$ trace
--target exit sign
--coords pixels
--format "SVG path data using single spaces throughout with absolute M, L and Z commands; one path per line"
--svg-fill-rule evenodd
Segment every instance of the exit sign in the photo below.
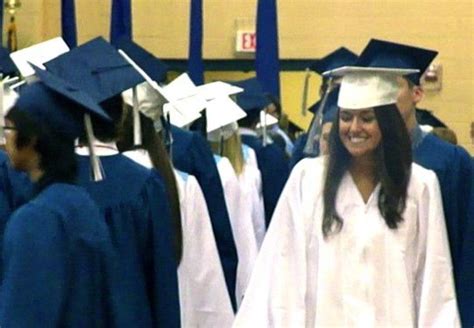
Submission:
M 256 51 L 256 32 L 254 31 L 247 31 L 239 30 L 237 31 L 236 42 L 236 51 L 239 52 L 245 52 L 252 53 Z

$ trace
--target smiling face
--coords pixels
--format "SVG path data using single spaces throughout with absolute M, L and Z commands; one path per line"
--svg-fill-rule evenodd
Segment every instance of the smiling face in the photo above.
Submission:
M 341 108 L 339 116 L 339 136 L 344 146 L 353 157 L 361 157 L 369 155 L 372 155 L 380 143 L 382 138 L 380 129 L 373 109 L 349 110 Z

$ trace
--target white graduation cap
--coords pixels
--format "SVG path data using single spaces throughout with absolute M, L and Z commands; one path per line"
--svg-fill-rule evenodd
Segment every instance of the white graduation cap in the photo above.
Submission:
M 15 65 L 16 65 L 22 76 L 26 78 L 35 74 L 34 70 L 30 64 L 31 63 L 40 68 L 45 69 L 43 64 L 55 58 L 64 53 L 68 52 L 69 48 L 65 42 L 61 37 L 57 37 L 34 45 L 11 53 L 10 56 Z
M 163 107 L 163 112 L 166 118 L 169 114 L 170 123 L 178 127 L 183 128 L 187 126 L 202 116 L 199 112 L 191 110 L 192 111 L 181 110 L 179 107 L 175 107 L 172 103 L 166 103 Z
M 229 96 L 240 93 L 244 91 L 244 89 L 221 81 L 215 81 L 210 83 L 204 84 L 197 87 L 198 92 L 203 98 L 207 100 L 211 100 L 220 96 Z
M 206 99 L 198 92 L 198 88 L 196 86 L 192 81 L 187 73 L 183 73 L 167 85 L 163 87 L 163 93 L 166 99 L 177 109 L 183 113 L 192 111 L 196 112 L 200 112 L 206 108 Z
M 416 73 L 420 70 L 414 69 L 399 69 L 371 67 L 364 67 L 346 66 L 329 71 L 323 73 L 323 76 L 342 77 L 338 100 L 338 107 L 351 110 L 356 110 L 374 107 L 396 103 L 400 88 L 397 78 L 410 74 Z
M 149 83 L 145 81 L 135 87 L 137 94 L 138 110 L 142 113 L 147 117 L 155 121 L 159 120 L 162 114 L 162 107 L 167 101 L 163 96 L 152 87 Z M 134 105 L 133 92 L 133 88 L 132 88 L 122 92 L 122 97 L 125 103 L 133 107 Z
M 264 126 L 269 127 L 278 123 L 278 119 L 274 117 L 275 116 L 269 114 L 264 111 L 261 111 L 260 114 L 260 120 L 256 127 L 258 129 L 263 127 Z
M 243 118 L 247 115 L 245 111 L 236 104 L 232 99 L 227 96 L 220 96 L 208 102 L 207 109 L 206 108 L 207 124 L 208 140 L 213 141 L 219 141 L 223 138 L 224 140 L 231 136 L 234 132 L 238 130 L 238 126 L 236 123 L 239 119 Z

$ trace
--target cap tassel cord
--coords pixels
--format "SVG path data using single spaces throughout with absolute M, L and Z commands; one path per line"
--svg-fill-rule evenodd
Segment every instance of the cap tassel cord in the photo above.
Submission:
M 267 108 L 265 108 L 264 111 L 263 122 L 261 122 L 262 129 L 263 143 L 264 148 L 267 144 L 267 129 L 266 122 Z
M 5 145 L 6 143 L 6 141 L 3 126 L 4 128 L 5 123 L 4 114 L 4 110 L 3 106 L 4 102 L 3 100 L 4 98 L 4 81 L 1 80 L 1 73 L 0 76 L 0 85 L 1 83 L 0 90 L 0 127 L 1 125 L 0 132 L 0 145 Z
M 319 108 L 317 110 L 316 116 L 313 121 L 309 130 L 308 135 L 307 141 L 303 150 L 304 154 L 311 156 L 317 156 L 317 149 L 316 145 L 319 141 L 321 133 L 323 116 L 323 110 L 325 106 L 328 96 L 332 89 L 332 78 L 330 78 L 328 82 L 328 86 L 321 101 Z
M 133 119 L 134 139 L 134 146 L 138 146 L 142 144 L 142 135 L 140 117 L 138 101 L 137 87 L 133 87 Z
M 303 87 L 302 104 L 301 112 L 303 116 L 306 116 L 307 114 L 307 101 L 309 88 L 310 70 L 309 68 L 306 68 L 305 73 L 304 83 Z
M 84 114 L 84 120 L 89 151 L 92 171 L 93 179 L 95 182 L 104 180 L 105 174 L 99 158 L 96 156 L 94 147 L 95 141 L 95 137 L 93 133 L 93 129 L 90 114 Z

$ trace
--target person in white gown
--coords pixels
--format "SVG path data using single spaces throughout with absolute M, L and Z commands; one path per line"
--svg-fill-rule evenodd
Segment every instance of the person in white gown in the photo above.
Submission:
M 178 279 L 182 327 L 230 327 L 234 319 L 234 314 L 227 290 L 207 207 L 202 191 L 195 177 L 186 173 L 173 169 L 177 187 L 181 219 L 183 248 L 181 261 L 178 267 Z M 149 86 L 145 84 L 139 86 L 138 98 L 138 106 L 140 110 L 146 113 L 148 117 L 141 115 L 142 145 L 138 148 L 125 151 L 121 154 L 148 168 L 160 169 L 163 165 L 158 162 L 170 161 L 162 141 L 154 129 L 152 118 L 159 119 L 160 106 L 153 99 L 153 92 L 149 91 Z M 122 124 L 122 131 L 120 143 L 121 148 L 129 148 L 133 143 L 133 122 L 132 111 L 129 107 L 125 112 Z M 125 100 L 130 103 L 130 91 L 123 95 Z M 163 157 L 158 160 L 157 155 Z
M 233 327 L 460 327 L 452 273 L 452 269 L 438 181 L 434 173 L 412 163 L 409 136 L 395 104 L 399 89 L 396 77 L 411 72 L 378 69 L 344 68 L 332 73 L 343 75 L 338 104 L 340 109 L 330 136 L 329 155 L 312 159 L 304 159 L 294 168 L 279 201 L 256 263 L 246 295 L 235 320 Z
M 255 216 L 263 212 L 263 199 L 261 203 L 262 211 L 257 213 L 259 185 L 261 191 L 261 179 L 259 180 L 258 169 L 245 163 L 242 153 L 237 124 L 233 122 L 208 133 L 208 139 L 215 154 L 214 156 L 224 192 L 225 201 L 228 209 L 239 258 L 237 273 L 236 296 L 237 305 L 240 305 L 249 281 L 258 252 L 257 231 L 264 234 L 265 228 L 263 214 L 260 221 Z M 221 115 L 226 115 L 224 107 Z M 208 120 L 213 118 L 208 116 Z M 259 226 L 258 221 L 262 222 Z

